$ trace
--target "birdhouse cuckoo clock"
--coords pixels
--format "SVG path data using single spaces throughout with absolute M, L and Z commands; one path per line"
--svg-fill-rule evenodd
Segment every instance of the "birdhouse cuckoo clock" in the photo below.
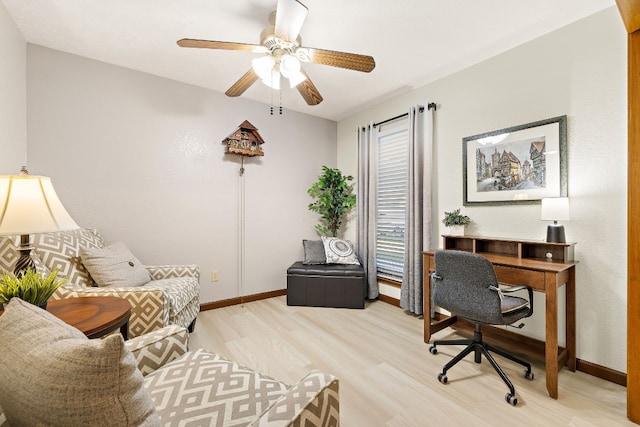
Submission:
M 257 130 L 251 123 L 245 120 L 233 133 L 226 137 L 223 143 L 227 144 L 227 153 L 235 154 L 243 156 L 263 156 L 264 154 L 261 145 L 265 143 Z
M 254 126 L 249 121 L 245 120 L 236 130 L 225 138 L 222 142 L 227 145 L 226 153 L 238 155 L 242 157 L 242 165 L 240 171 L 241 176 L 244 172 L 244 157 L 265 156 L 261 145 L 265 142 Z

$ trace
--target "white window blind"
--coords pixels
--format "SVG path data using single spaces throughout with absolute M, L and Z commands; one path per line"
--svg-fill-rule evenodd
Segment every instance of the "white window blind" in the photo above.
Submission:
M 408 139 L 407 121 L 405 119 L 380 130 L 378 137 L 378 184 L 377 207 L 376 265 L 379 276 L 398 281 L 402 280 L 404 261 L 405 214 L 407 195 Z

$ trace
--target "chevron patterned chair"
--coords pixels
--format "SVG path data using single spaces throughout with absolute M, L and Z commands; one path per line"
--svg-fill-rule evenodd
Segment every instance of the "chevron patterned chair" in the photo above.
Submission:
M 32 248 L 31 255 L 38 270 L 44 273 L 58 269 L 58 276 L 69 280 L 55 292 L 52 299 L 92 296 L 115 296 L 125 298 L 130 302 L 132 309 L 129 325 L 129 337 L 135 337 L 172 324 L 179 325 L 193 331 L 199 308 L 199 268 L 195 265 L 179 265 L 145 266 L 152 280 L 141 286 L 115 286 L 99 287 L 83 264 L 80 255 L 80 250 L 84 248 L 92 250 L 105 248 L 104 240 L 98 229 L 82 228 L 77 230 L 32 235 Z M 20 236 L 0 237 L 0 270 L 12 271 L 18 256 L 16 249 Z
M 92 425 L 111 426 L 251 426 L 255 427 L 314 426 L 339 426 L 339 381 L 334 376 L 318 371 L 312 371 L 291 386 L 242 366 L 219 355 L 203 350 L 187 351 L 188 332 L 175 324 L 126 341 L 117 333 L 102 339 L 88 339 L 79 331 L 39 308 L 18 299 L 12 299 L 0 320 L 0 348 L 4 348 L 0 368 L 0 425 L 62 425 L 71 427 Z

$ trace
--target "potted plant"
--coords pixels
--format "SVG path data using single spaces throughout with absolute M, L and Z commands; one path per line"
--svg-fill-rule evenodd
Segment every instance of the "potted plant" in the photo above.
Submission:
M 464 227 L 469 224 L 470 224 L 471 220 L 469 216 L 460 213 L 460 208 L 450 212 L 446 212 L 443 220 L 442 221 L 443 224 L 450 229 L 450 235 L 464 235 Z
M 321 222 L 314 227 L 319 234 L 332 237 L 336 237 L 337 233 L 341 226 L 343 217 L 356 203 L 356 197 L 353 193 L 353 186 L 348 182 L 353 180 L 353 176 L 344 176 L 340 170 L 322 166 L 323 172 L 318 179 L 308 190 L 308 194 L 316 200 L 308 205 L 309 210 L 318 213 L 321 218 Z
M 57 270 L 52 271 L 48 276 L 39 273 L 31 269 L 27 269 L 23 273 L 18 275 L 4 271 L 0 277 L 0 303 L 8 303 L 11 298 L 17 297 L 32 304 L 46 309 L 47 301 L 51 296 L 67 279 L 57 279 Z

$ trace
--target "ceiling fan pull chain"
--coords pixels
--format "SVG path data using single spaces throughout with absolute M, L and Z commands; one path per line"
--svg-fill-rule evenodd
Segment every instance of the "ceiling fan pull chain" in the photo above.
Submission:
M 274 89 L 271 89 L 270 94 L 270 115 L 273 115 L 274 113 L 273 99 L 273 95 Z
M 279 114 L 281 115 L 283 114 L 282 99 L 282 92 L 283 91 L 279 90 Z

